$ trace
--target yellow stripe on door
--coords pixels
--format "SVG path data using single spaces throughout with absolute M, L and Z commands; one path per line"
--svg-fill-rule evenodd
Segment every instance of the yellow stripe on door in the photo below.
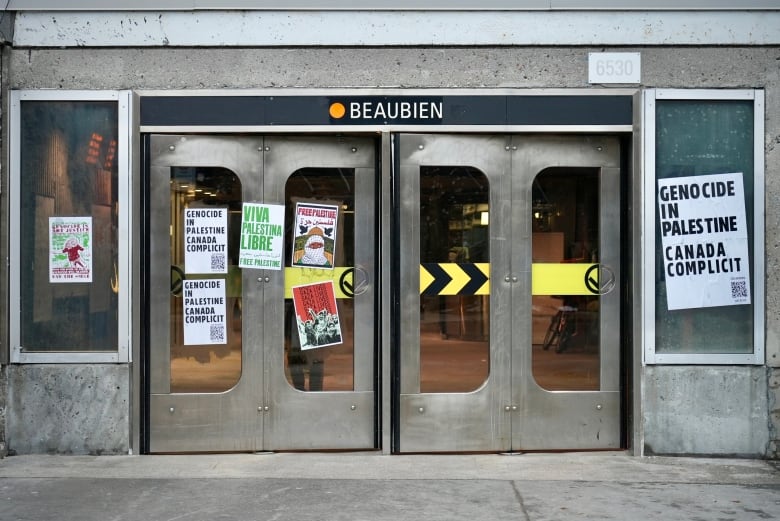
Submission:
M 593 295 L 598 293 L 598 264 L 584 263 L 533 263 L 532 268 L 532 295 Z
M 532 268 L 532 295 L 591 295 L 598 294 L 598 264 L 586 263 L 533 263 Z M 433 294 L 444 295 L 458 294 L 459 290 L 470 280 L 460 269 L 457 264 L 442 263 L 437 265 L 441 272 L 438 278 L 431 273 L 431 264 L 427 268 L 420 265 L 420 293 L 431 294 L 431 288 L 438 284 L 438 290 Z M 489 263 L 478 264 L 480 270 L 489 277 Z M 471 294 L 489 294 L 489 282 L 479 290 Z
M 285 298 L 292 299 L 292 287 L 300 286 L 320 282 L 333 281 L 334 285 L 336 299 L 353 298 L 352 294 L 344 293 L 353 287 L 353 274 L 354 272 L 352 267 L 336 267 L 332 269 L 298 268 L 286 267 L 284 272 L 285 278 Z
M 532 268 L 532 295 L 593 295 L 598 293 L 598 264 L 584 263 L 533 263 Z M 285 298 L 292 298 L 292 287 L 333 280 L 336 298 L 353 298 L 350 289 L 353 284 L 353 274 L 352 267 L 337 267 L 332 270 L 305 268 L 289 268 L 285 269 Z M 453 279 L 437 293 L 440 295 L 455 295 L 471 279 L 454 264 L 442 263 L 441 267 Z M 420 292 L 423 293 L 432 283 L 434 279 L 429 271 L 420 265 Z M 480 289 L 470 294 L 489 294 L 490 283 L 486 282 Z M 478 267 L 486 276 L 490 274 L 488 263 L 479 263 Z

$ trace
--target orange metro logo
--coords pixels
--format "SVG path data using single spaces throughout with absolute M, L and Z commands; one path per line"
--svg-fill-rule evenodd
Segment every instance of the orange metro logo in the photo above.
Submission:
M 346 113 L 346 108 L 344 104 L 340 102 L 335 102 L 330 105 L 329 110 L 329 115 L 334 119 L 339 119 L 343 118 Z

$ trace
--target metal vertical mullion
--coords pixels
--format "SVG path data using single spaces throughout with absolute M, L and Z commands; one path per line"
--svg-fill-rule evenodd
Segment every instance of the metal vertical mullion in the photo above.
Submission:
M 379 207 L 376 213 L 379 219 L 379 241 L 376 261 L 378 268 L 375 272 L 380 279 L 374 286 L 379 288 L 380 301 L 378 306 L 379 322 L 376 327 L 380 328 L 379 345 L 379 372 L 380 380 L 378 408 L 378 424 L 381 429 L 380 447 L 385 455 L 393 451 L 393 417 L 392 352 L 392 307 L 391 276 L 395 269 L 395 258 L 391 256 L 393 236 L 390 232 L 392 217 L 392 175 L 393 161 L 396 151 L 392 148 L 394 144 L 390 132 L 383 132 L 381 140 L 380 184 L 378 194 Z
M 621 271 L 620 246 L 620 228 L 621 224 L 620 207 L 621 186 L 619 168 L 604 167 L 600 169 L 599 234 L 599 262 L 610 270 L 615 278 L 615 285 L 613 290 L 600 296 L 599 316 L 600 330 L 600 391 L 618 391 L 620 387 L 620 323 L 613 319 L 620 316 Z M 599 274 L 600 278 L 605 275 L 603 271 Z
M 419 236 L 420 224 L 419 220 L 420 210 L 420 171 L 414 165 L 406 166 L 402 164 L 400 168 L 399 191 L 400 214 L 398 227 L 401 253 L 399 264 L 401 277 L 400 302 L 401 315 L 406 311 L 420 309 L 419 273 L 420 253 Z M 418 313 L 413 320 L 402 320 L 400 331 L 400 355 L 401 377 L 400 390 L 401 394 L 416 394 L 420 392 L 420 319 Z M 400 144 L 403 145 L 403 140 L 399 139 Z
M 353 282 L 354 286 L 360 284 L 363 276 L 367 276 L 365 292 L 356 291 L 353 298 L 354 326 L 354 391 L 374 391 L 374 362 L 375 350 L 370 346 L 374 346 L 374 303 L 377 289 L 374 280 L 374 242 L 373 238 L 375 227 L 375 178 L 373 165 L 366 165 L 366 168 L 355 168 L 354 206 L 355 214 L 354 224 L 355 228 L 354 263 Z
M 165 281 L 166 277 L 170 278 L 170 271 L 163 267 L 171 266 L 170 229 L 170 189 L 167 181 L 170 175 L 168 167 L 154 167 L 150 168 L 149 192 L 148 196 L 149 204 L 149 257 L 153 263 L 163 269 L 151 270 L 149 277 L 149 338 L 150 374 L 149 389 L 152 394 L 170 394 L 170 296 L 169 292 L 170 282 Z

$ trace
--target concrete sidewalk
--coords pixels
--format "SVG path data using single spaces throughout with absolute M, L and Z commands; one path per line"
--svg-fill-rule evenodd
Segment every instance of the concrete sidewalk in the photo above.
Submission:
M 780 463 L 740 459 L 636 457 L 620 452 L 583 453 L 504 455 L 424 455 L 390 456 L 373 453 L 325 454 L 321 453 L 153 456 L 15 456 L 0 460 L 0 520 L 200 521 L 225 520 L 423 520 L 427 521 L 502 520 L 751 520 L 780 519 Z

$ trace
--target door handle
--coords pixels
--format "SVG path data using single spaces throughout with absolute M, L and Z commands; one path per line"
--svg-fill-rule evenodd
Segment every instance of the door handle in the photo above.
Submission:
M 172 264 L 170 268 L 171 270 L 171 288 L 170 290 L 172 294 L 176 296 L 180 296 L 182 292 L 183 282 L 186 279 L 184 271 L 179 267 Z
M 356 266 L 353 276 L 353 293 L 355 296 L 360 295 L 368 291 L 369 287 L 369 274 L 367 270 L 361 267 Z
M 616 276 L 614 270 L 608 266 L 603 264 L 596 264 L 586 271 L 585 279 L 585 283 L 588 290 L 597 295 L 605 295 L 611 292 L 616 287 Z
M 341 275 L 338 281 L 339 286 L 342 292 L 350 298 L 360 295 L 366 292 L 370 288 L 369 279 L 369 272 L 365 269 L 359 266 L 355 266 L 344 271 Z M 351 282 L 349 279 L 349 275 L 351 275 Z

